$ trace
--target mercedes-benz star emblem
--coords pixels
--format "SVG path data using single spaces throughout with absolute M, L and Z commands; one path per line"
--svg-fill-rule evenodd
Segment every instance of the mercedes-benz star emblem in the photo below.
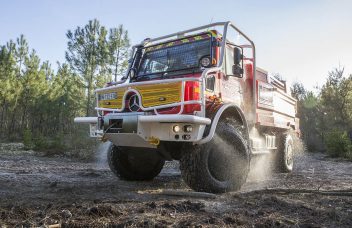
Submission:
M 137 94 L 135 94 L 130 97 L 128 102 L 129 106 L 129 110 L 132 112 L 137 112 L 140 108 L 139 102 L 139 98 L 138 98 Z

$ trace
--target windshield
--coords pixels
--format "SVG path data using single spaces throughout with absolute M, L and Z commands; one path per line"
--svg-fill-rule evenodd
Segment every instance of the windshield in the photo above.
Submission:
M 171 46 L 167 47 L 168 44 L 165 44 L 166 48 L 152 49 L 154 47 L 146 48 L 143 56 L 141 62 L 137 75 L 137 77 L 141 77 L 147 75 L 163 73 L 162 76 L 164 76 L 171 72 L 175 72 L 187 70 L 200 71 L 200 65 L 199 63 L 201 58 L 206 56 L 210 57 L 211 53 L 211 43 L 209 38 L 204 40 L 196 41 L 188 43 L 181 44 L 176 46 Z

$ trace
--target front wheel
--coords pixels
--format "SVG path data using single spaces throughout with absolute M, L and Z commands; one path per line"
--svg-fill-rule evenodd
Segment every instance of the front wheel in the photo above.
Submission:
M 159 174 L 162 169 L 165 162 L 157 152 L 155 149 L 144 148 L 126 147 L 120 147 L 112 144 L 108 152 L 108 160 L 109 166 L 111 170 L 117 176 L 121 179 L 126 180 L 137 180 L 135 181 L 151 180 Z
M 220 193 L 239 190 L 246 180 L 248 174 L 249 168 L 250 157 L 246 141 L 243 137 L 239 129 L 232 125 L 231 126 L 231 121 L 222 120 L 218 124 L 214 138 L 209 142 L 205 144 L 192 146 L 188 147 L 180 161 L 180 167 L 182 176 L 185 181 L 193 190 L 216 193 Z

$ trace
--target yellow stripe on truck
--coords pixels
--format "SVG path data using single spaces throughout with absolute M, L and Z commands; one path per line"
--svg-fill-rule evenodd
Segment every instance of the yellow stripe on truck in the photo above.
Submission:
M 182 85 L 181 87 L 181 82 L 178 82 L 174 83 L 170 83 L 160 84 L 150 85 L 138 86 L 134 88 L 140 93 L 142 100 L 142 105 L 146 108 L 156 106 L 169 104 L 179 102 L 181 101 L 181 91 Z
M 138 91 L 142 99 L 141 105 L 146 108 L 174 103 L 181 102 L 182 86 L 181 82 L 176 82 L 172 83 L 168 83 L 148 85 L 132 86 L 128 86 L 132 89 Z M 110 100 L 102 100 L 98 101 L 98 107 L 102 108 L 121 109 L 125 101 L 123 101 L 123 97 L 125 93 L 128 89 L 127 87 L 120 88 L 98 92 L 98 94 L 105 94 L 115 92 L 117 93 L 117 98 Z

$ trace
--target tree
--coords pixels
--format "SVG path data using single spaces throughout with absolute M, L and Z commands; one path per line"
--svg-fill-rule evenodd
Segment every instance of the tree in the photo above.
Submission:
M 128 33 L 125 29 L 124 31 L 123 25 L 119 25 L 119 27 L 110 29 L 109 40 L 108 42 L 109 44 L 110 61 L 112 73 L 114 77 L 114 80 L 117 81 L 118 80 L 118 76 L 121 76 L 127 68 L 128 64 L 128 56 L 130 44 L 130 41 L 128 37 Z
M 48 94 L 50 101 L 50 116 L 53 121 L 49 124 L 53 126 L 57 132 L 66 132 L 72 130 L 72 120 L 74 117 L 82 115 L 83 105 L 85 101 L 85 93 L 82 79 L 73 73 L 70 67 L 65 63 L 63 64 L 59 64 L 57 74 L 53 78 L 50 92 Z
M 25 67 L 25 72 L 21 80 L 23 89 L 20 100 L 21 105 L 22 109 L 22 115 L 21 120 L 22 124 L 21 129 L 29 128 L 30 127 L 29 123 L 34 121 L 32 117 L 35 115 L 34 110 L 36 110 L 36 106 L 41 104 L 41 98 L 48 92 L 48 85 L 45 72 L 41 66 L 39 57 L 34 50 L 32 50 L 30 56 L 26 58 L 24 63 Z
M 15 51 L 16 45 L 11 41 L 5 45 L 0 47 L 0 107 L 0 134 L 2 137 L 6 133 L 7 125 L 7 117 L 9 116 L 9 112 L 16 106 L 17 100 L 17 94 L 21 92 L 21 87 L 17 85 L 19 84 L 17 79 L 16 81 L 16 70 Z
M 330 154 L 336 155 L 339 146 L 346 148 L 341 152 L 341 156 L 350 156 L 347 147 L 343 145 L 331 146 L 340 143 L 347 143 L 346 138 L 347 133 L 352 130 L 352 74 L 345 78 L 344 73 L 344 68 L 339 67 L 329 72 L 327 80 L 317 94 L 317 95 L 310 91 L 307 91 L 301 83 L 294 83 L 291 89 L 292 94 L 298 101 L 297 105 L 298 109 L 298 117 L 300 118 L 302 134 L 306 144 L 310 150 L 323 149 L 324 143 L 327 147 L 326 148 Z
M 344 68 L 335 68 L 333 71 L 329 72 L 327 81 L 322 88 L 320 93 L 321 99 L 322 108 L 327 115 L 327 119 L 329 119 L 330 128 L 337 128 L 343 130 L 349 130 L 352 126 L 352 74 L 348 77 L 344 77 Z
M 111 81 L 111 74 L 113 74 L 115 81 L 127 68 L 128 63 L 127 61 L 130 44 L 127 31 L 126 31 L 121 24 L 118 28 L 111 28 L 108 33 L 104 26 L 101 26 L 98 20 L 94 19 L 89 21 L 87 25 L 82 28 L 78 26 L 73 32 L 70 30 L 66 33 L 68 40 L 68 50 L 66 53 L 66 59 L 73 71 L 80 76 L 84 80 L 87 93 L 86 108 L 86 114 L 87 116 L 92 112 L 93 102 L 93 91 L 95 88 L 103 86 L 106 82 Z
M 50 65 L 49 61 L 45 61 L 41 66 L 41 70 L 43 70 L 45 74 L 46 80 L 49 81 L 51 80 L 54 75 L 54 73 L 51 67 L 51 63 Z
M 303 137 L 304 140 L 309 150 L 314 151 L 318 150 L 322 150 L 324 146 L 323 143 L 323 137 L 322 133 L 324 128 L 324 123 L 323 119 L 325 114 L 321 111 L 320 104 L 320 98 L 311 91 L 307 91 L 298 102 L 297 107 L 298 105 L 298 114 L 297 114 L 300 119 L 300 125 Z
M 89 21 L 87 25 L 82 28 L 78 26 L 73 33 L 70 29 L 66 34 L 68 39 L 68 50 L 66 53 L 66 59 L 69 64 L 74 71 L 84 79 L 87 92 L 86 115 L 88 117 L 92 110 L 92 94 L 96 78 L 100 71 L 104 70 L 104 67 L 108 58 L 108 47 L 106 39 L 107 31 L 104 26 L 101 26 L 98 20 L 94 19 Z
M 299 101 L 303 100 L 307 92 L 302 83 L 298 82 L 294 82 L 296 83 L 293 83 L 291 89 L 291 93 L 294 98 Z
M 18 68 L 17 77 L 21 77 L 21 73 L 23 65 L 24 62 L 29 52 L 28 44 L 26 39 L 25 38 L 23 34 L 21 34 L 19 38 L 17 38 L 16 43 L 17 43 L 16 56 L 16 60 L 18 63 Z

